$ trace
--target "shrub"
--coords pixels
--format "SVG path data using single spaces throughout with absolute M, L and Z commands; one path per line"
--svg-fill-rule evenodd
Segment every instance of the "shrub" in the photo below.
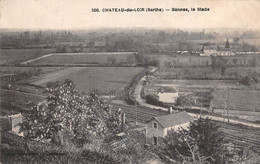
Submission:
M 159 96 L 155 95 L 147 95 L 146 98 L 146 102 L 149 104 L 161 106 L 164 104 L 160 101 L 159 100 Z

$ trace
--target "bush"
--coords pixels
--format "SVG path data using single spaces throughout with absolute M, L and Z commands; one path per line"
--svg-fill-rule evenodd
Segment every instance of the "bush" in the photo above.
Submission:
M 159 101 L 159 96 L 155 95 L 147 95 L 146 98 L 146 102 L 149 104 L 160 106 L 164 105 L 163 104 L 163 102 Z
M 247 76 L 243 77 L 243 78 L 239 80 L 239 84 L 240 83 L 247 86 L 252 87 L 253 86 L 254 87 L 256 82 L 255 81 L 251 76 Z

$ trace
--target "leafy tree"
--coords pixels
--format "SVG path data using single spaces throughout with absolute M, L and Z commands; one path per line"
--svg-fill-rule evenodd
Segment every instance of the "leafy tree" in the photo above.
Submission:
M 173 65 L 171 61 L 165 61 L 164 63 L 164 67 L 171 68 L 173 67 Z
M 200 155 L 207 157 L 212 157 L 207 159 L 209 160 L 207 161 L 213 162 L 219 159 L 220 155 L 222 151 L 222 145 L 223 145 L 225 141 L 224 137 L 224 133 L 220 130 L 220 126 L 219 126 L 212 122 L 210 118 L 202 119 L 204 118 L 199 118 L 199 119 L 192 122 L 191 123 L 189 128 L 190 132 L 190 136 L 194 139 L 195 144 L 198 146 L 198 151 L 202 154 Z
M 107 61 L 109 65 L 115 65 L 117 62 L 117 60 L 115 56 L 111 56 L 107 58 Z
M 169 163 L 185 162 L 194 163 L 217 163 L 223 150 L 222 144 L 225 142 L 223 132 L 219 129 L 220 127 L 214 123 L 208 118 L 204 119 L 200 118 L 190 123 L 188 130 L 182 129 L 177 130 L 179 131 L 169 131 L 167 135 L 163 140 L 163 145 L 161 146 L 161 150 L 158 155 L 164 160 Z
M 109 118 L 107 120 L 107 124 L 109 131 L 110 132 L 114 134 L 116 134 L 122 131 L 123 130 L 123 126 L 124 126 L 122 121 L 123 113 L 121 109 L 119 108 L 116 112 L 112 113 L 111 114 Z
M 252 67 L 256 67 L 257 65 L 257 60 L 255 56 L 251 61 L 251 65 Z
M 236 65 L 238 61 L 239 60 L 235 58 L 232 60 L 235 65 Z
M 160 61 L 158 59 L 152 58 L 153 59 L 148 59 L 147 64 L 149 66 L 153 66 L 158 67 L 160 65 Z
M 227 64 L 228 60 L 220 56 L 214 57 L 216 56 L 211 56 L 211 65 L 212 69 L 214 72 L 219 68 L 221 72 L 221 75 L 224 76 L 226 68 L 227 68 Z
M 218 67 L 217 58 L 215 56 L 211 56 L 211 66 L 214 73 L 216 69 Z
M 93 94 L 89 96 L 85 97 L 80 96 L 79 92 L 75 88 L 74 83 L 68 80 L 55 88 L 47 88 L 46 91 L 49 95 L 46 99 L 45 103 L 41 105 L 36 106 L 26 115 L 24 120 L 21 124 L 21 130 L 25 131 L 26 137 L 33 139 L 45 140 L 49 140 L 54 143 L 58 144 L 62 144 L 62 131 L 69 131 L 73 137 L 73 139 L 84 139 L 84 142 L 90 142 L 96 139 L 101 139 L 105 136 L 106 128 L 105 120 L 109 117 L 108 110 L 100 100 Z
M 159 155 L 164 162 L 169 163 L 186 163 L 184 162 L 193 163 L 206 163 L 206 159 L 203 155 L 202 157 L 201 155 L 195 142 L 194 143 L 194 138 L 191 137 L 189 131 L 184 129 L 180 129 L 177 131 L 169 131 L 167 135 L 163 140 L 163 150 L 162 148 L 160 152 L 159 150 Z
M 221 70 L 221 76 L 223 77 L 225 73 L 225 71 L 227 67 L 228 60 L 222 57 L 218 57 L 218 60 L 219 64 L 218 64 Z
M 240 39 L 239 37 L 234 37 L 233 39 L 234 43 L 238 44 L 237 43 L 241 40 Z
M 242 45 L 242 51 L 247 52 L 256 52 L 257 50 L 256 46 L 254 46 L 244 42 L 243 41 L 241 47 Z
M 95 42 L 94 41 L 91 41 L 86 45 L 90 48 L 94 48 L 95 44 Z
M 192 106 L 193 104 L 192 98 L 191 95 L 187 95 L 183 96 L 178 96 L 175 103 L 176 106 Z
M 146 98 L 146 102 L 149 104 L 161 106 L 164 104 L 159 100 L 159 96 L 155 95 L 147 95 Z
M 130 55 L 127 56 L 127 63 L 131 65 L 135 62 L 135 57 L 134 56 L 130 54 Z
M 255 84 L 257 81 L 257 79 L 251 78 L 253 77 L 249 75 L 249 76 L 242 77 L 239 81 L 239 83 L 240 83 L 249 87 L 251 87 L 255 88 Z

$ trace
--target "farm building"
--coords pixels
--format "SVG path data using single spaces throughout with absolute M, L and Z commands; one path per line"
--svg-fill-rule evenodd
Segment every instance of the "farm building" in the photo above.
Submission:
M 163 102 L 164 103 L 175 103 L 176 100 L 178 96 L 178 91 L 172 87 L 161 87 L 158 91 L 159 101 Z
M 194 120 L 194 118 L 187 113 L 185 112 L 176 112 L 178 113 L 173 113 L 166 115 L 155 117 L 154 117 L 147 121 L 146 126 L 146 135 L 147 141 L 148 143 L 152 143 L 154 145 L 158 145 L 160 142 L 159 138 L 164 138 L 169 130 L 177 130 L 181 127 L 185 129 L 189 126 L 190 122 Z
M 216 56 L 217 54 L 217 45 L 209 45 L 207 46 L 203 46 L 202 49 L 202 54 L 201 52 L 200 56 Z
M 219 47 L 217 51 L 217 56 L 234 56 L 235 54 L 236 53 L 232 52 L 230 48 L 221 48 Z
M 218 45 L 206 45 L 202 47 L 202 54 L 201 52 L 200 56 L 232 56 L 236 54 L 232 51 L 232 50 L 228 40 L 228 38 L 224 47 L 222 47 Z

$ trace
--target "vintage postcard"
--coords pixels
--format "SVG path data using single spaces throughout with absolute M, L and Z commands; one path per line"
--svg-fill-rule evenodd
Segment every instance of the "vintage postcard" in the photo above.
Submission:
M 145 164 L 162 164 L 166 163 L 189 164 L 223 164 L 230 163 L 257 164 L 260 160 L 260 0 L 88 0 L 0 0 L 0 123 L 1 147 L 0 163 L 36 163 Z

